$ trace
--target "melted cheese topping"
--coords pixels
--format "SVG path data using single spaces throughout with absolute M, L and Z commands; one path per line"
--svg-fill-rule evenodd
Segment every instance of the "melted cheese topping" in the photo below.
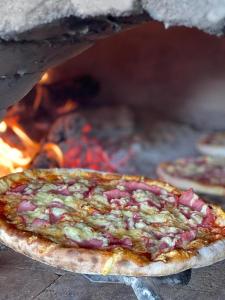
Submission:
M 202 241 L 206 244 L 223 237 L 224 231 L 220 226 L 224 227 L 224 214 L 216 225 L 212 209 L 190 190 L 178 196 L 162 188 L 140 182 L 128 181 L 104 181 L 98 182 L 95 178 L 88 180 L 77 177 L 71 182 L 70 178 L 62 180 L 58 178 L 53 181 L 39 180 L 38 185 L 34 179 L 24 184 L 14 183 L 10 188 L 3 190 L 1 195 L 4 214 L 8 221 L 20 229 L 36 233 L 54 242 L 67 247 L 78 247 L 110 250 L 121 249 L 128 250 L 135 254 L 143 254 L 151 260 L 165 260 L 174 249 L 190 251 L 195 251 L 197 247 L 194 243 L 197 239 L 200 246 Z M 112 257 L 105 267 L 107 270 L 119 254 Z M 217 235 L 213 233 L 212 226 L 216 229 Z

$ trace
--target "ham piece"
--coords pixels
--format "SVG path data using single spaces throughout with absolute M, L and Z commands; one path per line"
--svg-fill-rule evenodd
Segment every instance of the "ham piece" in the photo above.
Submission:
M 92 249 L 96 249 L 104 247 L 103 246 L 103 241 L 99 239 L 92 239 L 88 240 L 80 242 L 75 242 L 81 247 Z
M 34 211 L 37 207 L 37 206 L 33 204 L 33 203 L 28 200 L 23 200 L 18 206 L 17 211 L 21 213 L 23 212 Z
M 10 191 L 14 193 L 22 193 L 25 189 L 27 186 L 27 184 L 22 184 L 17 186 L 13 188 L 12 187 Z
M 107 198 L 109 200 L 113 199 L 117 199 L 125 197 L 129 197 L 131 195 L 128 192 L 119 190 L 120 189 L 115 189 L 108 191 L 104 192 L 104 194 Z
M 66 188 L 65 188 L 61 190 L 52 190 L 51 192 L 57 195 L 58 193 L 58 195 L 69 196 L 71 195 L 70 191 Z
M 197 211 L 201 211 L 202 208 L 205 204 L 205 202 L 198 197 L 193 191 L 193 189 L 190 189 L 182 193 L 179 199 L 179 203 L 192 208 L 193 209 Z
M 35 227 L 36 228 L 50 225 L 50 223 L 46 220 L 38 218 L 35 218 L 33 222 L 32 223 L 32 227 Z
M 176 244 L 176 246 L 181 247 L 195 239 L 197 231 L 194 229 L 189 231 L 184 231 L 184 232 L 178 235 L 178 239 L 179 238 Z
M 130 182 L 124 182 L 120 184 L 125 187 L 128 191 L 132 192 L 132 191 L 140 189 L 145 190 L 152 192 L 156 194 L 160 194 L 161 191 L 159 187 L 158 186 L 150 185 L 147 184 L 143 182 L 137 182 L 134 181 Z

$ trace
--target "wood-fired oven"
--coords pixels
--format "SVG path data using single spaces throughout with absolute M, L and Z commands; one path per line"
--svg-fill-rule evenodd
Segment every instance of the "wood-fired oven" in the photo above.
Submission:
M 0 124 L 0 176 L 28 168 L 44 168 L 57 167 L 74 168 L 78 167 L 104 171 L 144 175 L 156 178 L 155 167 L 161 161 L 196 154 L 195 144 L 200 135 L 209 130 L 225 130 L 225 40 L 223 35 L 225 19 L 225 1 L 197 1 L 155 0 L 86 1 L 11 1 L 1 5 L 0 44 L 0 107 L 2 120 Z M 46 267 L 22 257 L 3 247 L 0 254 L 1 272 L 4 276 L 0 289 L 0 299 L 135 299 L 134 292 L 119 282 L 132 286 L 138 299 L 186 299 L 193 297 L 200 299 L 225 299 L 223 263 L 198 271 L 188 272 L 160 280 L 91 277 L 87 278 Z M 223 199 L 217 199 L 224 206 Z M 184 288 L 178 284 L 188 284 Z M 117 281 L 115 285 L 108 284 Z

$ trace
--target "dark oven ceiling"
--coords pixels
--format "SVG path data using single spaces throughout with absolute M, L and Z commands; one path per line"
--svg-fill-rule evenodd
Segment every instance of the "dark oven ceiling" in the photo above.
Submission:
M 12 0 L 6 2 L 2 5 L 0 14 L 1 18 L 0 33 L 1 38 L 0 47 L 1 54 L 0 65 L 0 94 L 1 100 L 0 109 L 2 115 L 5 108 L 22 98 L 42 76 L 44 71 L 80 53 L 93 45 L 95 41 L 133 26 L 153 19 L 164 22 L 166 28 L 173 25 L 184 25 L 188 27 L 196 27 L 210 33 L 217 34 L 223 33 L 225 12 L 224 1 L 208 1 L 204 0 L 190 1 L 184 0 L 180 1 L 176 0 L 128 0 L 106 1 L 102 0 L 88 1 L 57 1 L 51 0 L 47 2 L 39 1 L 21 1 Z

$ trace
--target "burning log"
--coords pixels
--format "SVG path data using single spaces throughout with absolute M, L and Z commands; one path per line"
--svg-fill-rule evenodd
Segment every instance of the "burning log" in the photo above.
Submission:
M 132 137 L 133 127 L 131 116 L 123 109 L 119 111 L 110 109 L 104 109 L 70 114 L 58 118 L 51 128 L 40 152 L 32 163 L 32 167 L 59 167 L 73 168 L 78 167 L 113 172 L 125 170 L 129 170 L 129 161 L 134 153 L 132 153 L 132 147 L 134 143 L 134 138 Z M 114 118 L 114 123 L 111 123 L 111 118 Z
M 0 133 L 7 133 L 8 128 L 16 134 L 17 142 L 17 146 L 12 146 L 8 143 L 4 141 L 4 139 L 0 137 L 0 177 L 8 174 L 14 172 L 22 171 L 24 168 L 28 167 L 32 160 L 39 150 L 39 145 L 30 139 L 26 134 L 19 126 L 14 124 L 8 125 L 4 121 L 0 123 Z

